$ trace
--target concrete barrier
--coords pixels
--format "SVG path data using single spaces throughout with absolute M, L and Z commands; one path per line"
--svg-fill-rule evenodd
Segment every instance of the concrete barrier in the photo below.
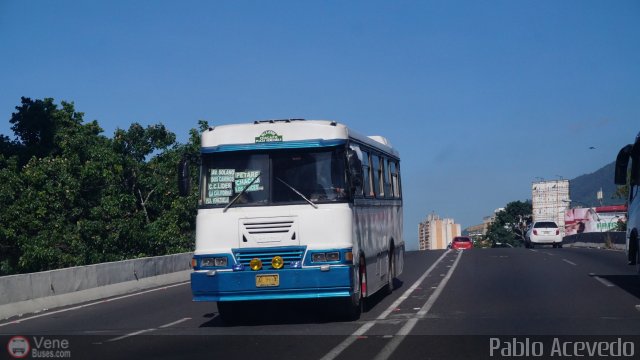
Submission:
M 34 312 L 61 306 L 67 306 L 111 296 L 121 295 L 126 293 L 188 280 L 191 269 L 192 252 L 171 255 L 136 259 L 83 266 L 35 273 L 23 274 L 0 277 L 0 320 L 18 315 Z
M 563 237 L 563 246 L 572 247 L 579 247 L 602 248 L 621 250 L 625 250 L 626 232 L 591 232 L 587 233 L 581 233 Z

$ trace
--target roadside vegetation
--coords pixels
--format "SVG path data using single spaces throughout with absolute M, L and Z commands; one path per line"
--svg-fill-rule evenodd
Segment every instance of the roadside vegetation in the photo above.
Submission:
M 532 216 L 532 205 L 530 201 L 514 201 L 507 204 L 505 208 L 497 213 L 494 220 L 491 224 L 483 240 L 482 245 L 488 247 L 496 246 L 499 244 L 508 244 L 514 247 L 519 247 L 523 246 L 527 225 L 531 222 Z
M 128 129 L 117 129 L 111 137 L 105 136 L 97 121 L 85 122 L 82 113 L 75 110 L 73 103 L 63 102 L 57 104 L 50 98 L 35 100 L 23 97 L 10 119 L 13 138 L 0 133 L 0 276 L 141 257 L 162 255 L 192 250 L 196 208 L 196 185 L 190 197 L 179 197 L 177 191 L 176 170 L 181 156 L 197 156 L 199 145 L 199 130 L 192 129 L 188 144 L 177 144 L 176 136 L 161 124 L 144 127 L 137 123 L 131 124 Z M 202 121 L 198 124 L 204 130 L 208 125 Z

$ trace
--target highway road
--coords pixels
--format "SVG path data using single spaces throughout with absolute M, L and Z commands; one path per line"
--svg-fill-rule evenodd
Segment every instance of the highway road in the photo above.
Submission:
M 15 335 L 24 336 L 32 346 L 42 350 L 42 339 L 58 340 L 56 351 L 61 349 L 61 340 L 68 340 L 65 354 L 75 358 L 144 358 L 163 359 L 223 356 L 229 358 L 291 359 L 401 359 L 490 358 L 491 339 L 513 340 L 514 344 L 537 340 L 548 342 L 556 337 L 593 341 L 622 339 L 634 342 L 634 356 L 640 355 L 640 281 L 633 268 L 627 266 L 623 252 L 597 249 L 504 248 L 439 251 L 408 252 L 405 257 L 405 271 L 396 281 L 397 289 L 390 296 L 375 296 L 368 305 L 368 309 L 357 322 L 344 321 L 333 316 L 332 303 L 298 302 L 259 303 L 251 319 L 232 326 L 226 325 L 218 317 L 215 303 L 192 303 L 189 283 L 183 283 L 67 308 L 53 309 L 0 322 L 0 340 L 3 346 Z

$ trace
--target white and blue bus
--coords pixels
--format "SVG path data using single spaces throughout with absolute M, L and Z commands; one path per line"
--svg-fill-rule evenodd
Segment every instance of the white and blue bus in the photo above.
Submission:
M 199 203 L 196 224 L 196 239 L 191 284 L 194 301 L 216 301 L 221 318 L 228 322 L 241 315 L 241 305 L 253 301 L 288 299 L 335 299 L 343 304 L 342 308 L 350 318 L 358 318 L 365 299 L 380 290 L 392 292 L 395 277 L 402 272 L 404 254 L 402 196 L 399 154 L 384 137 L 376 136 L 362 136 L 342 124 L 332 121 L 288 119 L 211 127 L 201 135 L 201 157 Z M 188 166 L 184 160 L 180 165 L 180 189 L 182 194 L 188 193 Z
M 640 246 L 639 242 L 640 222 L 640 132 L 635 140 L 634 144 L 630 144 L 623 147 L 617 155 L 615 173 L 615 183 L 618 185 L 629 185 L 627 222 L 626 239 L 626 246 L 629 265 L 635 265 L 640 273 Z M 629 161 L 631 164 L 630 171 L 628 171 L 629 167 Z

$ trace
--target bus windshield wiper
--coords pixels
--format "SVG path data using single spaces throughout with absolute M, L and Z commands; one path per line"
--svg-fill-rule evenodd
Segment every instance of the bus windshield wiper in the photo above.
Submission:
M 297 194 L 310 204 L 312 206 L 317 209 L 318 207 L 316 204 L 306 197 L 300 192 L 290 185 L 280 178 L 278 177 L 275 178 L 282 183 Z
M 260 176 L 261 175 L 258 175 L 247 185 L 243 188 L 243 190 L 239 193 L 227 204 L 223 210 L 223 212 L 227 212 L 225 211 L 238 200 L 249 188 Z

